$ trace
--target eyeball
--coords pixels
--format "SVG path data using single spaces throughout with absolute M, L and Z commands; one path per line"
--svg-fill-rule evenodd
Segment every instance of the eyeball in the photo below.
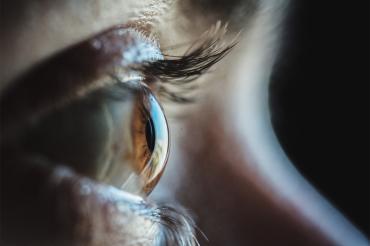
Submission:
M 133 88 L 120 85 L 115 85 L 109 88 L 104 88 L 65 105 L 39 119 L 27 128 L 19 139 L 14 144 L 14 149 L 20 150 L 21 154 L 41 157 L 47 159 L 49 163 L 67 166 L 80 174 L 106 184 L 111 185 L 131 193 L 142 195 L 148 195 L 158 182 L 165 168 L 169 152 L 169 133 L 165 114 L 156 97 L 147 86 L 143 85 Z

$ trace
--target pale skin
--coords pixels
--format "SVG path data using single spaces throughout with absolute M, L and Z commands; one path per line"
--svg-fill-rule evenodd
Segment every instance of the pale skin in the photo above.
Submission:
M 272 65 L 279 47 L 279 34 L 275 27 L 284 13 L 284 1 L 261 1 L 260 10 L 254 10 L 250 18 L 240 18 L 238 27 L 243 20 L 248 28 L 241 33 L 239 44 L 230 55 L 218 64 L 214 72 L 203 79 L 212 81 L 202 91 L 202 99 L 188 109 L 184 118 L 169 121 L 172 136 L 171 141 L 173 148 L 165 174 L 154 193 L 148 198 L 152 201 L 178 201 L 194 213 L 199 227 L 207 236 L 211 245 L 274 245 L 278 244 L 307 245 L 367 245 L 367 240 L 296 171 L 280 147 L 270 125 L 267 104 L 267 87 Z M 219 13 L 210 11 L 209 16 L 196 11 L 189 16 L 189 9 L 200 7 L 187 2 L 173 1 L 132 0 L 98 1 L 59 1 L 39 0 L 22 4 L 2 3 L 0 16 L 1 32 L 0 90 L 4 89 L 18 76 L 54 54 L 115 25 L 137 22 L 153 31 L 162 47 L 180 44 L 198 37 L 220 18 Z M 77 236 L 73 243 L 77 245 L 154 245 L 158 226 L 151 221 L 141 217 L 126 208 L 128 204 L 138 199 L 118 190 L 112 192 L 112 188 L 89 181 L 80 181 L 92 190 L 83 202 L 71 202 L 80 211 L 90 205 L 91 213 L 84 213 L 76 223 Z M 60 170 L 54 170 L 53 178 L 70 180 L 75 177 Z M 229 38 L 233 38 L 238 32 L 234 19 L 230 24 Z M 113 205 L 110 213 L 106 215 L 101 212 L 109 199 Z M 100 219 L 113 226 L 115 230 L 107 231 Z M 90 233 L 78 228 L 93 224 Z M 34 244 L 45 241 L 36 237 Z M 206 245 L 206 241 L 200 236 L 201 245 Z M 181 110 L 177 106 L 170 111 Z M 124 205 L 118 209 L 117 203 Z

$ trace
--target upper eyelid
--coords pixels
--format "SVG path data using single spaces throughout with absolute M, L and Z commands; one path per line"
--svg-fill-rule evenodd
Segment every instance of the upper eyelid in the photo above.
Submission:
M 113 73 L 116 67 L 123 69 L 129 69 L 130 64 L 122 65 L 124 51 L 127 47 L 125 45 L 125 39 L 132 39 L 129 32 L 124 35 L 117 35 L 114 31 L 129 30 L 122 27 L 117 27 L 97 35 L 91 39 L 82 42 L 62 51 L 49 59 L 36 66 L 32 70 L 15 81 L 2 92 L 0 100 L 0 111 L 2 130 L 10 125 L 13 129 L 19 127 L 16 125 L 24 123 L 24 119 L 29 119 L 48 110 L 65 101 L 77 96 L 85 91 L 89 88 L 99 87 L 101 82 L 98 77 Z M 101 40 L 107 48 L 95 47 L 93 41 L 105 35 L 110 35 L 107 39 Z

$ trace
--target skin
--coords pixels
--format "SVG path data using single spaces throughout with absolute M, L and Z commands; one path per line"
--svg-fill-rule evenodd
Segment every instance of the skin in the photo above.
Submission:
M 4 1 L 0 18 L 1 57 L 0 90 L 4 89 L 18 76 L 59 51 L 115 25 L 130 23 L 137 23 L 156 32 L 162 48 L 193 40 L 210 27 L 217 20 L 230 21 L 230 32 L 228 38 L 233 38 L 242 26 L 249 28 L 240 35 L 239 46 L 210 74 L 201 80 L 214 83 L 206 83 L 197 104 L 186 108 L 185 120 L 170 120 L 172 149 L 168 167 L 162 180 L 150 199 L 160 201 L 179 202 L 194 212 L 198 226 L 207 236 L 211 245 L 275 245 L 281 243 L 292 245 L 366 245 L 367 241 L 346 219 L 309 185 L 288 160 L 278 144 L 268 119 L 267 98 L 268 77 L 279 46 L 279 36 L 276 28 L 284 13 L 285 1 L 262 1 L 258 8 L 249 1 L 247 5 L 251 10 L 246 17 L 230 19 L 230 13 L 223 12 L 218 8 L 207 8 L 209 15 L 203 15 L 207 0 L 198 5 L 193 1 L 139 1 L 129 0 L 103 1 L 56 1 L 41 0 L 20 2 Z M 15 244 L 40 245 L 154 245 L 159 226 L 150 219 L 139 216 L 129 206 L 140 203 L 140 199 L 77 175 L 61 167 L 56 169 L 39 168 L 19 174 L 16 169 L 2 170 L 9 173 L 4 182 L 6 186 L 5 199 L 13 201 L 1 206 L 9 207 L 18 204 L 12 211 L 18 216 L 4 234 Z M 50 187 L 39 201 L 32 196 L 36 187 Z M 182 106 L 175 106 L 167 111 L 180 111 Z M 38 219 L 46 214 L 51 215 L 51 220 Z M 34 202 L 33 206 L 25 207 L 30 202 Z M 201 243 L 206 244 L 204 239 L 200 236 Z M 31 194 L 22 197 L 16 194 Z M 200 23 L 194 27 L 193 22 Z M 59 202 L 67 200 L 71 203 Z

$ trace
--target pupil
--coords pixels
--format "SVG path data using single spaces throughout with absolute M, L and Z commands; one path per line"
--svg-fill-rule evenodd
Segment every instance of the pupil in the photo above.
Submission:
M 153 152 L 155 144 L 155 135 L 154 126 L 151 118 L 147 120 L 146 127 L 146 139 L 148 147 L 151 152 Z

